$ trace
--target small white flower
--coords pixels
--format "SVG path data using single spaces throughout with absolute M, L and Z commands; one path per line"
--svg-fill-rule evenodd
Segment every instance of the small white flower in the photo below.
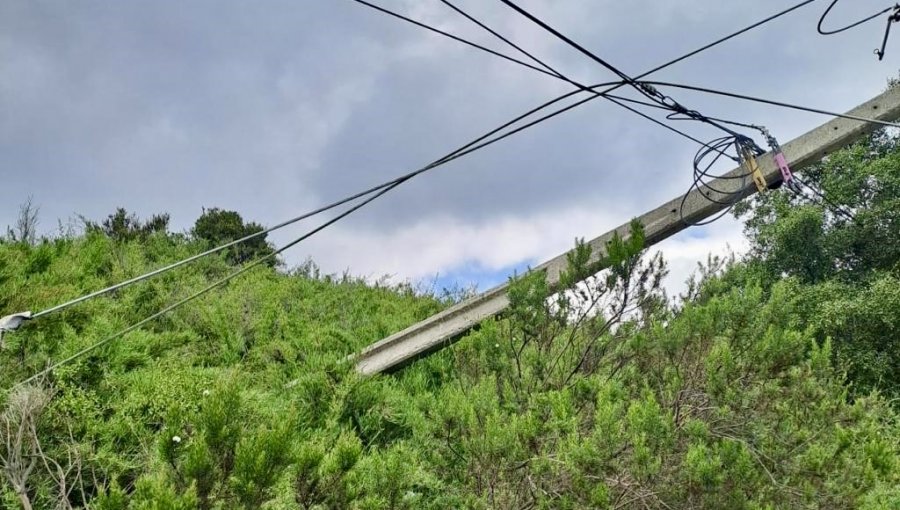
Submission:
M 202 395 L 204 396 L 208 396 L 210 393 L 210 391 L 208 390 L 203 390 Z
M 181 437 L 176 435 L 172 437 L 172 441 L 176 443 L 180 443 L 182 439 L 181 438 Z
M 496 345 L 495 343 L 495 348 L 499 348 L 500 347 L 498 342 Z

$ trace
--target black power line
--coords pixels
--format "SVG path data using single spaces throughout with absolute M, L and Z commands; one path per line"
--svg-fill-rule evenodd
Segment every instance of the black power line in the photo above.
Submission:
M 824 30 L 823 26 L 825 19 L 839 0 L 833 0 L 826 10 L 822 14 L 817 25 L 818 32 L 823 35 L 831 35 L 840 33 L 858 26 L 889 12 L 894 11 L 891 15 L 887 17 L 887 21 L 881 47 L 874 50 L 874 54 L 878 56 L 879 61 L 883 59 L 885 53 L 885 49 L 890 35 L 890 31 L 893 23 L 900 22 L 900 3 L 882 10 L 843 27 L 832 30 Z
M 580 89 L 595 95 L 604 97 L 620 107 L 625 109 L 704 147 L 711 147 L 694 137 L 667 124 L 649 116 L 639 110 L 627 106 L 621 103 L 628 102 L 671 112 L 666 118 L 670 120 L 697 120 L 698 116 L 711 121 L 757 130 L 766 137 L 768 133 L 760 126 L 700 115 L 696 113 L 681 118 L 677 115 L 686 115 L 681 111 L 673 112 L 670 106 L 656 102 L 641 101 L 609 94 L 598 93 L 594 89 L 570 79 L 499 33 L 458 7 L 448 0 L 439 0 L 470 21 L 510 46 L 553 74 L 560 79 L 574 85 Z M 808 0 L 770 17 L 763 21 L 770 20 L 809 3 L 815 0 Z M 754 26 L 759 26 L 762 22 L 750 26 L 736 33 L 742 33 Z M 738 158 L 729 157 L 737 162 Z M 714 149 L 721 154 L 721 149 Z
M 464 17 L 484 30 L 491 34 L 530 59 L 548 71 L 554 76 L 564 80 L 569 81 L 565 76 L 518 45 L 499 33 L 458 7 L 448 0 L 439 0 L 443 3 Z
M 529 58 L 543 68 L 539 71 L 543 74 L 565 81 L 600 98 L 628 83 L 627 82 L 599 92 L 574 81 L 560 73 L 547 64 L 453 4 L 446 0 L 440 0 L 454 10 Z M 637 80 L 689 58 L 760 26 L 794 11 L 817 0 L 806 0 L 776 13 L 694 50 L 660 65 L 637 76 Z M 459 37 L 437 29 L 403 15 L 361 0 L 352 0 L 373 8 L 383 13 L 405 21 L 476 48 L 486 50 L 483 46 L 467 41 Z M 519 60 L 503 55 L 503 58 L 531 69 L 536 66 L 523 63 Z M 724 123 L 740 124 L 711 117 L 704 117 L 709 120 Z M 670 106 L 655 102 L 654 107 L 662 107 L 671 111 Z M 644 87 L 640 87 L 641 92 L 645 94 Z M 488 50 L 492 54 L 499 53 L 492 50 Z
M 786 108 L 829 116 L 842 118 L 864 122 L 878 124 L 887 127 L 900 127 L 898 123 L 834 112 L 785 102 L 770 100 L 762 98 L 703 87 L 668 82 L 654 81 L 645 81 L 644 83 L 656 86 L 665 87 L 671 87 L 724 96 Z
M 664 96 L 651 86 L 637 81 L 608 62 L 540 19 L 519 6 L 511 0 L 499 0 L 526 18 L 591 59 L 609 70 L 618 76 L 629 85 L 652 101 L 668 108 L 673 112 L 677 112 L 693 119 L 713 126 L 733 136 L 746 138 L 721 124 L 706 117 L 697 111 L 688 109 L 669 96 Z M 748 143 L 754 143 L 748 139 Z
M 556 77 L 553 73 L 491 49 L 429 25 L 364 0 L 353 0 L 353 1 L 387 15 L 407 22 L 427 30 L 449 38 L 501 58 L 541 73 Z
M 510 0 L 499 0 L 517 12 L 542 28 L 568 44 L 604 67 L 640 92 L 646 95 L 647 93 L 634 79 L 597 55 L 582 46 L 567 36 L 558 31 L 546 23 L 520 7 Z
M 826 18 L 838 2 L 838 0 L 833 0 L 822 14 L 817 25 L 817 31 L 822 35 L 832 35 L 840 33 L 858 26 L 876 18 L 893 10 L 895 10 L 896 6 L 891 6 L 853 23 L 834 30 L 826 30 L 822 28 Z

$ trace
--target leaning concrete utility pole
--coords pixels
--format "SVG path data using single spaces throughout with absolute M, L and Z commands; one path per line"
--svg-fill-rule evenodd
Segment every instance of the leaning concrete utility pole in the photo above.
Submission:
M 371 345 L 352 357 L 358 372 L 366 375 L 390 371 L 422 356 L 450 345 L 463 334 L 484 320 L 499 314 L 509 306 L 506 283 L 458 304 Z M 695 189 L 688 194 L 682 207 L 682 195 L 636 218 L 645 226 L 646 246 L 650 246 L 670 237 L 692 224 L 703 220 L 723 210 L 726 206 L 718 202 L 745 198 L 757 191 L 757 184 L 751 179 L 737 179 L 733 177 L 747 174 L 741 166 L 710 183 L 710 187 L 723 192 L 717 193 L 708 188 Z M 818 162 L 830 152 L 855 142 L 879 126 L 871 123 L 841 118 L 836 118 L 781 146 L 784 156 L 793 171 L 798 171 Z M 900 118 L 900 88 L 894 88 L 851 110 L 847 115 L 885 121 L 893 121 Z M 558 282 L 560 274 L 567 266 L 566 254 L 562 254 L 536 267 L 531 271 L 544 271 L 552 289 Z M 771 152 L 757 158 L 759 167 L 767 183 L 773 183 L 781 179 L 781 172 Z M 595 264 L 615 232 L 624 237 L 628 235 L 629 226 L 627 223 L 590 241 Z

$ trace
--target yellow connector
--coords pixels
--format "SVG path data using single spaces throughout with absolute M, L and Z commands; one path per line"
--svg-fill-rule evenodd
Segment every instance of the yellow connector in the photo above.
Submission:
M 755 156 L 751 150 L 745 147 L 741 147 L 741 154 L 742 164 L 747 171 L 751 176 L 759 192 L 762 193 L 766 191 L 768 185 L 760 169 Z

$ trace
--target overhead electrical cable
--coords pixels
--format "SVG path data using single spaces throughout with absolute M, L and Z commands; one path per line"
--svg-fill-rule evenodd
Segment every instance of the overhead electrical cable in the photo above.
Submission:
M 833 0 L 822 14 L 817 25 L 817 31 L 822 35 L 834 35 L 856 27 L 894 10 L 896 10 L 897 6 L 888 7 L 858 21 L 834 30 L 826 30 L 822 28 L 826 18 L 838 2 L 838 0 Z
M 898 123 L 830 111 L 784 102 L 777 101 L 746 95 L 697 86 L 657 81 L 646 81 L 642 82 L 655 86 L 666 87 L 671 87 L 724 96 L 786 108 L 829 116 L 876 124 L 887 127 L 900 127 Z
M 794 5 L 722 37 L 689 52 L 668 61 L 638 75 L 634 79 L 639 80 L 710 49 L 781 17 L 818 0 L 805 0 Z M 397 13 L 363 0 L 351 0 L 394 17 L 408 22 L 471 46 L 482 49 L 480 46 L 429 26 Z M 543 74 L 560 79 L 557 72 L 541 70 Z M 620 84 L 606 91 L 596 93 L 600 95 L 621 88 L 625 84 Z M 513 59 L 504 55 L 503 58 L 521 64 L 517 59 Z M 526 65 L 525 67 L 534 69 L 534 66 Z
M 13 388 L 24 385 L 48 374 L 57 368 L 73 361 L 91 352 L 188 303 L 197 299 L 220 286 L 277 256 L 283 252 L 356 211 L 402 183 L 398 182 L 383 189 L 374 195 L 346 210 L 339 215 L 297 238 L 271 253 L 259 257 L 252 262 L 194 293 L 123 329 L 89 346 L 84 348 L 69 356 L 52 364 L 24 380 L 14 385 Z
M 742 198 L 739 192 L 727 192 L 711 185 L 706 179 L 711 178 L 745 180 L 753 174 L 749 169 L 756 166 L 755 156 L 764 152 L 753 142 L 748 143 L 746 138 L 726 128 L 722 129 L 731 135 L 706 144 L 689 135 L 624 104 L 615 98 L 604 95 L 610 101 L 697 143 L 702 146 L 694 160 L 694 178 L 690 190 L 696 189 L 710 201 L 727 207 L 719 215 L 694 225 L 704 225 L 716 221 L 729 211 L 733 205 Z M 655 96 L 655 88 L 646 88 L 647 82 L 632 81 L 618 69 L 518 6 L 510 0 L 501 1 L 532 21 L 621 77 L 626 82 L 642 91 L 650 90 L 652 103 L 622 98 L 622 100 L 671 111 L 667 118 L 677 120 L 684 118 L 706 122 L 721 128 L 722 123 L 757 130 L 767 138 L 770 136 L 765 128 L 756 125 L 708 117 L 686 109 L 674 101 L 666 102 L 667 96 Z M 710 175 L 709 170 L 730 147 L 734 149 L 739 158 L 731 158 L 745 168 L 745 172 L 733 176 L 723 175 Z M 556 71 L 451 4 L 448 0 L 440 0 L 449 5 L 469 19 L 525 54 L 566 81 L 574 84 L 584 90 L 584 86 L 566 78 Z M 712 152 L 718 153 L 712 161 L 701 170 L 702 162 Z M 768 184 L 755 169 L 760 181 L 756 185 L 762 190 Z M 723 195 L 726 200 L 721 200 L 711 197 L 704 189 Z M 680 206 L 682 212 L 688 194 L 684 194 Z M 663 102 L 658 101 L 658 97 L 663 97 Z M 819 110 L 818 113 L 832 113 Z
M 262 236 L 289 225 L 314 216 L 387 188 L 393 189 L 396 185 L 447 163 L 493 144 L 523 130 L 545 121 L 586 102 L 586 99 L 576 102 L 503 134 L 498 134 L 539 112 L 571 97 L 581 92 L 576 90 L 559 96 L 540 105 L 516 117 L 442 157 L 423 167 L 339 200 L 263 230 L 249 235 L 125 281 L 62 303 L 31 315 L 32 319 L 65 309 L 90 299 L 109 293 L 169 271 L 251 239 Z M 612 85 L 619 82 L 610 82 L 597 85 L 599 87 Z
M 586 56 L 618 76 L 637 91 L 651 100 L 669 108 L 674 112 L 680 113 L 699 121 L 713 126 L 735 137 L 746 145 L 756 145 L 752 140 L 704 116 L 697 111 L 686 108 L 669 96 L 665 96 L 648 84 L 639 82 L 575 41 L 524 9 L 511 0 L 499 0 L 514 10 L 524 17 Z
M 515 43 L 466 12 L 448 0 L 439 0 L 443 3 L 470 21 L 524 55 L 556 77 L 564 80 L 569 81 L 565 76 Z
M 385 14 L 407 22 L 427 30 L 444 36 L 506 60 L 510 61 L 538 72 L 554 77 L 558 77 L 550 71 L 540 68 L 473 42 L 467 40 L 458 36 L 408 17 L 364 0 L 352 0 L 358 3 L 365 6 Z
M 707 145 L 698 139 L 634 108 L 625 105 L 620 101 L 631 101 L 639 104 L 650 105 L 656 108 L 669 109 L 659 104 L 623 98 L 618 101 L 612 98 L 607 94 L 599 93 L 593 88 L 571 79 L 566 76 L 529 52 L 485 24 L 448 0 L 438 0 L 446 5 L 470 21 L 527 57 L 537 64 L 550 72 L 556 77 L 573 85 L 583 91 L 591 93 L 598 97 L 603 97 L 618 106 L 644 118 L 662 127 L 703 146 Z
M 595 86 L 587 87 L 566 77 L 561 73 L 447 0 L 439 0 L 443 3 L 529 58 L 548 71 L 544 73 L 563 80 L 600 97 L 606 96 L 610 92 L 622 86 L 618 85 L 607 90 L 598 92 Z M 778 18 L 817 0 L 806 0 L 778 12 L 750 25 L 659 66 L 638 76 L 636 80 L 641 79 L 652 73 L 704 51 L 755 28 Z M 873 119 L 842 114 L 834 112 L 736 94 L 729 94 L 733 97 L 763 102 L 769 104 L 837 117 L 840 117 L 892 126 L 897 125 Z M 703 119 L 763 131 L 760 126 L 703 115 Z M 614 95 L 615 99 L 671 111 L 670 106 L 652 102 L 646 102 Z M 632 111 L 695 142 L 703 144 L 693 137 L 660 122 L 632 109 Z M 379 7 L 381 11 L 420 26 L 424 24 Z M 672 120 L 680 120 L 674 115 L 684 115 L 684 112 L 674 112 L 668 117 Z M 697 87 L 693 90 L 701 90 L 713 93 L 721 92 Z M 652 85 L 664 82 L 652 82 L 646 81 L 640 83 Z M 617 102 L 618 106 L 624 106 Z
M 792 6 L 689 52 L 664 63 L 633 78 L 638 80 L 705 51 L 783 16 L 811 3 L 817 0 L 805 0 Z M 625 85 L 627 83 L 620 84 L 603 91 L 595 91 L 596 87 L 586 87 L 566 77 L 557 71 L 482 23 L 470 15 L 445 0 L 440 0 L 455 10 L 533 60 L 545 69 L 540 71 L 544 74 L 565 81 L 582 89 L 587 89 L 597 97 L 601 97 Z M 437 29 L 398 13 L 362 0 L 352 0 L 358 3 L 372 8 L 386 14 L 448 37 L 452 39 L 480 49 L 484 48 L 479 45 L 466 41 L 459 37 Z M 520 60 L 504 57 L 505 59 L 521 64 Z M 524 65 L 532 70 L 536 66 Z M 490 50 L 492 54 L 497 52 Z

